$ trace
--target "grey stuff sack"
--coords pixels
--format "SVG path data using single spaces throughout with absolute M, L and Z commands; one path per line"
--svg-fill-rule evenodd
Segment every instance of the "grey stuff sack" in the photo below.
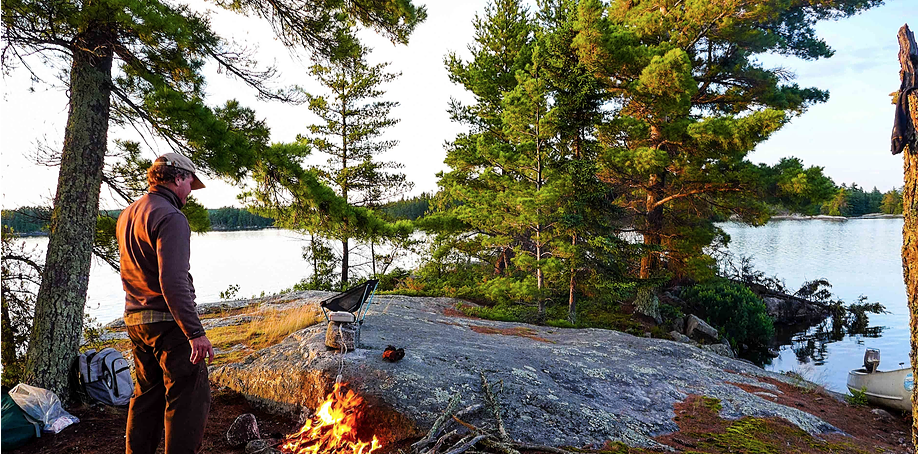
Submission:
M 94 400 L 101 402 L 107 405 L 120 406 L 128 405 L 133 394 L 134 387 L 129 365 L 120 352 L 112 348 L 105 348 L 98 352 L 92 348 L 79 356 L 78 362 L 80 381 L 87 395 Z

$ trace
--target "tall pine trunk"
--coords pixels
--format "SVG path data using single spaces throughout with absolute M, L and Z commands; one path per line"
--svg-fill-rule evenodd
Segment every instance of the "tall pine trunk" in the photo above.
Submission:
M 655 250 L 661 245 L 663 225 L 663 206 L 654 206 L 663 196 L 663 175 L 653 175 L 650 178 L 645 201 L 645 209 L 646 217 L 642 234 L 643 238 L 643 244 L 647 247 L 641 259 L 639 277 L 642 279 L 648 279 L 659 267 L 659 252 Z
M 568 320 L 572 323 L 577 323 L 577 305 L 575 287 L 576 289 L 576 267 L 572 266 L 570 271 L 571 275 L 569 285 L 569 301 Z M 572 238 L 572 251 L 576 251 L 577 237 L 575 234 Z M 575 259 L 572 257 L 572 263 Z
M 657 174 L 651 175 L 648 182 L 647 193 L 645 201 L 645 219 L 643 237 L 643 244 L 647 247 L 641 260 L 639 275 L 640 279 L 649 279 L 660 266 L 660 256 L 657 250 L 662 243 L 663 221 L 663 206 L 655 206 L 664 196 L 665 175 L 664 171 Z M 659 126 L 651 124 L 650 131 L 651 141 L 658 147 L 662 147 L 662 133 Z
M 904 280 L 907 289 L 910 318 L 911 349 L 910 356 L 913 376 L 918 376 L 918 150 L 913 142 L 905 148 L 904 159 L 904 186 L 902 191 L 904 215 L 902 256 Z M 918 124 L 918 93 L 914 92 L 906 93 L 907 89 L 915 85 L 915 79 L 918 75 L 914 66 L 918 58 L 918 51 L 913 35 L 906 25 L 899 30 L 898 37 L 900 47 L 899 58 L 902 70 L 900 74 L 903 84 L 898 96 L 908 96 L 907 103 L 912 133 Z M 918 387 L 912 387 L 912 445 L 918 447 Z
M 535 149 L 537 165 L 536 190 L 536 248 L 537 278 L 538 300 L 538 309 L 540 317 L 546 313 L 546 304 L 543 293 L 544 281 L 544 277 L 542 265 L 542 232 L 543 228 L 542 221 L 541 198 L 541 191 L 544 184 L 543 177 L 543 165 L 540 135 L 541 135 L 540 125 L 541 117 L 541 105 L 536 102 L 535 123 Z
M 349 266 L 349 238 L 345 237 L 342 241 L 342 256 L 341 279 L 341 289 L 344 290 L 349 278 L 348 274 Z
M 36 311 L 27 354 L 25 382 L 54 391 L 65 401 L 69 395 L 68 377 L 71 364 L 78 350 L 91 261 L 92 247 L 98 212 L 99 198 L 109 122 L 112 66 L 113 61 L 110 43 L 114 41 L 114 31 L 101 17 L 99 21 L 87 21 L 91 28 L 80 32 L 74 46 L 70 85 L 70 102 L 59 175 L 51 222 L 50 236 L 42 281 L 36 303 Z
M 914 376 L 918 376 L 918 150 L 913 151 L 910 146 L 904 157 L 904 169 L 905 181 L 903 191 L 904 218 L 902 256 L 904 274 L 904 278 L 908 294 L 908 304 L 910 316 L 911 349 L 910 358 Z M 912 396 L 913 416 L 912 439 L 914 446 L 918 446 L 918 392 L 918 387 L 914 387 Z M 912 93 L 909 97 L 910 110 L 913 120 L 918 120 L 918 95 Z

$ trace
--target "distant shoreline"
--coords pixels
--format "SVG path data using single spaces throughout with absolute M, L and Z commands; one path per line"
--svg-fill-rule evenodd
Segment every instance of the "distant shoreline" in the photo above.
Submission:
M 899 219 L 903 218 L 903 214 L 891 214 L 873 213 L 860 216 L 851 217 L 837 216 L 819 215 L 811 216 L 795 214 L 787 215 L 776 215 L 771 217 L 770 220 L 793 220 L 798 221 L 817 220 L 843 222 L 850 220 L 877 219 Z
M 225 227 L 212 228 L 206 233 L 211 232 L 222 232 L 245 231 L 253 231 L 273 229 L 279 228 L 275 226 L 267 226 L 265 227 L 255 227 L 233 228 L 223 228 Z M 15 232 L 16 237 L 45 237 L 49 236 L 49 232 Z
M 845 222 L 851 220 L 897 219 L 901 219 L 905 216 L 901 214 L 892 214 L 873 213 L 860 216 L 848 217 L 840 216 L 818 215 L 811 216 L 798 214 L 780 215 L 770 216 L 769 221 L 810 221 L 814 220 L 838 222 Z M 221 227 L 211 228 L 210 232 L 252 231 L 271 229 L 277 229 L 277 226 L 260 227 L 230 228 Z M 17 237 L 44 237 L 48 236 L 48 232 L 14 232 Z

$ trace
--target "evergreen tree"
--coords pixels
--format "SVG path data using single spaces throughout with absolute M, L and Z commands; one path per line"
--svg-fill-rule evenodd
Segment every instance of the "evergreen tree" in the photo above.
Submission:
M 477 259 L 490 264 L 496 275 L 486 284 L 510 299 L 538 302 L 540 312 L 544 311 L 544 279 L 543 260 L 548 239 L 545 227 L 554 195 L 546 186 L 549 181 L 549 161 L 555 158 L 549 142 L 552 127 L 547 114 L 549 109 L 548 93 L 539 63 L 533 55 L 534 24 L 527 10 L 517 0 L 497 0 L 485 8 L 484 17 L 476 16 L 474 44 L 469 47 L 473 57 L 467 63 L 452 53 L 445 60 L 452 80 L 473 94 L 474 102 L 466 106 L 453 99 L 449 111 L 452 119 L 467 126 L 470 132 L 461 134 L 448 145 L 446 161 L 451 171 L 441 175 L 439 198 L 451 207 L 444 215 L 461 222 L 463 233 L 457 239 L 464 244 L 444 243 L 471 253 Z
M 324 123 L 309 126 L 309 134 L 298 139 L 329 157 L 326 166 L 320 170 L 321 177 L 351 206 L 376 208 L 410 190 L 412 186 L 403 173 L 391 171 L 404 167 L 401 163 L 380 161 L 378 157 L 398 144 L 397 140 L 380 140 L 386 129 L 397 124 L 398 120 L 390 117 L 390 110 L 397 106 L 397 102 L 379 100 L 384 94 L 380 87 L 399 75 L 386 72 L 387 63 L 370 66 L 366 61 L 367 52 L 362 50 L 354 55 L 314 64 L 310 73 L 328 90 L 328 94 L 320 96 L 308 95 L 309 107 Z M 349 281 L 351 239 L 369 235 L 344 219 L 344 223 L 326 224 L 312 221 L 303 226 L 312 233 L 339 240 L 342 246 L 340 281 L 341 288 L 345 288 Z
M 868 200 L 868 210 L 864 214 L 880 213 L 883 198 L 883 194 L 875 187 L 867 194 Z
M 0 234 L 2 238 L 2 265 L 0 265 L 0 359 L 2 359 L 2 385 L 9 387 L 21 382 L 25 369 L 25 354 L 29 341 L 36 294 L 39 286 L 42 272 L 42 265 L 35 249 L 29 250 L 23 242 L 19 242 L 10 226 L 4 225 Z
M 312 273 L 308 278 L 301 280 L 297 287 L 298 289 L 321 290 L 332 290 L 335 285 L 335 279 L 336 272 L 334 252 L 326 243 L 323 239 L 311 233 L 307 246 L 303 246 L 303 259 L 309 262 L 312 266 Z
M 509 186 L 500 199 L 510 207 L 502 227 L 513 234 L 522 243 L 514 250 L 518 265 L 523 271 L 534 271 L 537 302 L 540 314 L 545 313 L 545 274 L 546 260 L 554 261 L 549 246 L 552 242 L 553 227 L 551 217 L 556 211 L 560 195 L 556 188 L 557 180 L 552 172 L 559 157 L 553 143 L 554 129 L 549 100 L 550 95 L 542 69 L 543 59 L 536 44 L 532 59 L 526 69 L 516 72 L 517 86 L 505 95 L 502 105 L 502 118 L 504 133 L 509 145 L 515 149 L 511 159 L 502 159 L 501 170 L 515 182 Z M 524 259 L 524 255 L 531 256 L 532 260 Z
M 232 103 L 219 110 L 204 104 L 204 79 L 200 71 L 208 59 L 252 87 L 265 99 L 291 100 L 288 94 L 268 86 L 272 70 L 257 70 L 248 53 L 233 46 L 210 28 L 207 18 L 184 5 L 175 6 L 156 0 L 12 0 L 3 2 L 3 68 L 10 68 L 18 58 L 28 69 L 30 57 L 38 55 L 42 62 L 69 67 L 68 91 L 70 103 L 50 230 L 50 238 L 29 348 L 25 381 L 54 391 L 66 399 L 69 365 L 79 343 L 101 182 L 110 120 L 145 126 L 208 171 L 236 180 L 244 176 L 247 169 L 256 167 L 256 155 L 267 145 L 267 130 L 249 110 Z M 402 43 L 426 13 L 407 1 L 365 0 L 345 3 L 329 0 L 295 0 L 283 1 L 243 0 L 216 4 L 241 14 L 259 16 L 271 22 L 280 41 L 291 47 L 311 49 L 330 54 L 346 53 L 354 48 L 356 41 L 352 25 L 358 21 Z M 312 183 L 313 195 L 323 192 Z M 276 164 L 284 159 L 268 154 Z
M 843 183 L 840 188 L 838 188 L 833 198 L 824 204 L 821 209 L 822 214 L 825 214 L 831 216 L 847 216 L 850 211 L 849 202 L 849 191 Z
M 619 203 L 635 214 L 646 250 L 640 266 L 640 277 L 648 278 L 659 273 L 664 262 L 672 273 L 683 275 L 709 268 L 711 259 L 704 257 L 703 248 L 724 235 L 709 220 L 714 213 L 733 214 L 750 223 L 764 222 L 768 209 L 761 201 L 754 166 L 745 158 L 754 147 L 812 104 L 827 100 L 827 92 L 790 83 L 785 68 L 768 68 L 756 57 L 767 52 L 815 60 L 833 55 L 827 44 L 815 36 L 814 24 L 821 19 L 846 17 L 881 3 L 877 0 L 850 0 L 766 2 L 647 0 L 613 1 L 607 6 L 596 0 L 585 0 L 579 5 L 577 52 L 614 98 L 614 115 L 597 130 L 602 146 L 603 179 L 626 194 Z
M 474 102 L 466 106 L 454 101 L 449 108 L 453 119 L 470 128 L 449 144 L 446 162 L 451 170 L 441 175 L 439 201 L 443 210 L 425 218 L 425 222 L 440 221 L 441 232 L 437 244 L 469 254 L 477 261 L 489 264 L 487 271 L 480 270 L 477 287 L 494 300 L 535 302 L 543 316 L 550 301 L 559 296 L 567 300 L 569 321 L 577 322 L 577 293 L 597 289 L 622 276 L 626 243 L 619 235 L 622 229 L 621 212 L 610 205 L 615 198 L 610 186 L 599 181 L 596 160 L 598 149 L 593 127 L 602 117 L 607 94 L 593 74 L 593 70 L 580 61 L 575 51 L 577 9 L 575 0 L 540 1 L 534 17 L 516 1 L 503 0 L 493 2 L 475 22 L 476 31 L 471 60 L 465 63 L 452 54 L 446 60 L 452 79 L 474 95 Z M 443 252 L 440 256 L 452 259 L 456 255 Z
M 797 158 L 783 158 L 775 165 L 770 167 L 763 164 L 759 166 L 761 173 L 759 178 L 764 188 L 764 194 L 768 203 L 779 206 L 792 212 L 810 215 L 818 214 L 822 204 L 835 196 L 837 189 L 832 179 L 824 175 L 822 167 L 813 166 L 804 169 L 803 162 Z
M 555 133 L 552 141 L 557 149 L 555 188 L 559 195 L 553 221 L 558 233 L 554 236 L 553 256 L 567 263 L 568 319 L 576 323 L 578 283 L 579 275 L 594 281 L 598 276 L 610 280 L 620 279 L 621 273 L 610 270 L 610 265 L 617 262 L 619 257 L 611 257 L 607 246 L 618 244 L 622 213 L 610 205 L 615 196 L 597 178 L 596 156 L 598 150 L 593 128 L 602 118 L 602 107 L 608 96 L 590 69 L 578 58 L 574 43 L 576 36 L 577 2 L 573 0 L 544 0 L 539 2 L 537 41 L 544 79 L 554 101 L 550 115 Z
M 884 194 L 882 199 L 880 211 L 885 214 L 903 214 L 903 206 L 901 190 L 894 188 Z

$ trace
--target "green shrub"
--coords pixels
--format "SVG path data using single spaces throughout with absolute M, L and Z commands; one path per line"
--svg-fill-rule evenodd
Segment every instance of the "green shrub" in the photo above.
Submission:
M 410 276 L 410 272 L 404 269 L 397 267 L 395 267 L 391 272 L 377 276 L 379 283 L 376 291 L 392 291 L 399 287 L 402 282 Z
M 748 345 L 753 348 L 766 346 L 774 334 L 773 320 L 768 316 L 764 302 L 745 286 L 727 281 L 713 281 L 696 285 L 683 290 L 680 297 L 700 310 L 705 320 L 720 331 L 735 346 Z
M 464 314 L 475 317 L 491 320 L 510 322 L 534 323 L 538 318 L 538 309 L 535 307 L 521 305 L 505 304 L 498 304 L 492 307 L 482 306 L 471 306 L 459 304 L 458 309 Z
M 868 405 L 865 389 L 862 388 L 861 390 L 851 390 L 852 395 L 846 395 L 845 398 L 848 403 L 853 406 L 864 406 Z
M 684 314 L 680 308 L 676 306 L 670 304 L 664 303 L 660 303 L 659 308 L 660 314 L 664 322 L 664 323 L 671 322 L 671 321 L 684 316 Z

